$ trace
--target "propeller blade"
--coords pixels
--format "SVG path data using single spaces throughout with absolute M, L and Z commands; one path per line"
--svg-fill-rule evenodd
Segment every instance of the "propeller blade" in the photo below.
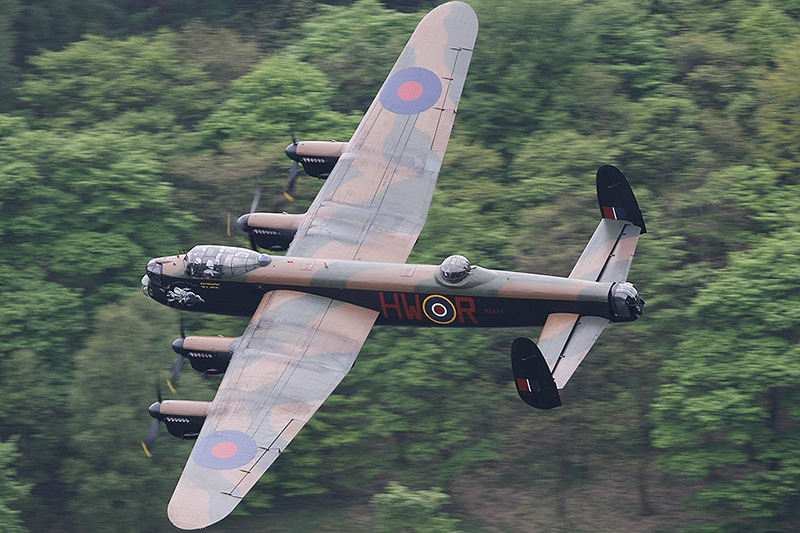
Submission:
M 178 357 L 174 365 L 172 370 L 171 377 L 167 380 L 167 384 L 173 394 L 177 393 L 175 386 L 177 385 L 178 379 L 184 365 L 184 358 L 182 355 L 178 355 Z
M 262 188 L 260 185 L 256 187 L 254 197 L 251 205 L 250 212 L 251 213 L 255 212 L 257 208 L 260 198 L 262 190 Z
M 156 439 L 159 433 L 160 427 L 160 422 L 158 419 L 154 419 L 152 423 L 146 440 L 142 441 L 141 444 L 146 455 L 151 458 L 152 454 L 151 450 Z
M 293 161 L 288 180 L 284 191 L 284 195 L 290 202 L 295 200 L 292 194 L 297 177 L 299 173 L 299 164 L 297 161 Z
M 183 355 L 179 354 L 173 366 L 171 374 L 169 379 L 167 379 L 167 384 L 173 394 L 177 393 L 176 387 L 181 372 L 184 366 L 184 359 Z M 186 337 L 182 313 L 179 317 L 179 327 L 181 340 Z
M 154 418 L 146 439 L 140 443 L 147 457 L 152 457 L 152 453 L 151 450 L 160 430 L 160 420 L 154 416 L 154 410 L 155 404 L 150 406 L 149 412 Z M 159 407 L 162 401 L 162 396 L 159 384 L 157 382 L 156 389 Z
M 141 443 L 141 444 L 145 453 L 148 458 L 152 458 L 153 456 L 149 448 L 143 440 Z
M 145 442 L 152 444 L 152 443 L 158 435 L 160 428 L 160 422 L 158 419 L 154 419 L 151 425 L 149 433 L 147 438 Z

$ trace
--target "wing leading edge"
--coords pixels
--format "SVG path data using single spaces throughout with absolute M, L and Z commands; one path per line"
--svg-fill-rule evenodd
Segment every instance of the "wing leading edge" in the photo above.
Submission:
M 168 506 L 168 515 L 173 524 L 182 529 L 199 529 L 217 522 L 229 514 L 316 411 L 349 371 L 377 316 L 377 312 L 327 298 L 290 291 L 275 291 L 266 295 L 244 334 L 211 406 L 204 425 Z

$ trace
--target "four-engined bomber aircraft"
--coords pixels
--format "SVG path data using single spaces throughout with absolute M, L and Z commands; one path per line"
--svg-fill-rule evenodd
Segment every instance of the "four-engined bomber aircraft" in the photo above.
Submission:
M 181 529 L 197 529 L 213 524 L 228 515 L 344 378 L 374 324 L 449 327 L 544 326 L 537 346 L 527 338 L 515 339 L 511 349 L 513 377 L 520 397 L 532 406 L 546 409 L 561 405 L 559 393 L 608 322 L 634 321 L 642 314 L 644 303 L 626 279 L 639 235 L 646 232 L 640 209 L 622 172 L 607 164 L 597 171 L 597 188 L 602 220 L 568 278 L 485 269 L 469 263 L 465 257 L 453 254 L 440 265 L 406 264 L 406 260 L 424 224 L 466 76 L 479 24 L 469 5 L 452 1 L 433 10 L 421 21 L 349 142 L 293 142 L 286 153 L 310 174 L 328 179 L 306 213 L 300 215 L 253 213 L 240 217 L 239 224 L 257 245 L 268 250 L 287 250 L 283 257 L 230 246 L 197 246 L 185 254 L 150 260 L 142 281 L 144 294 L 161 303 L 182 310 L 253 316 L 243 335 L 237 338 L 189 336 L 178 339 L 172 347 L 198 371 L 225 375 L 212 402 L 160 401 L 152 405 L 149 413 L 175 436 L 198 439 L 168 506 L 169 519 Z

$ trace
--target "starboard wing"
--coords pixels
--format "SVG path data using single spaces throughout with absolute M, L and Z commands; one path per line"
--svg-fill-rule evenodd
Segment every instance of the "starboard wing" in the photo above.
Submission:
M 291 256 L 389 262 L 405 262 L 424 224 L 461 95 L 478 29 L 477 18 L 470 6 L 462 2 L 451 2 L 435 8 L 420 22 L 320 192 L 312 204 L 287 253 Z
M 377 316 L 374 311 L 327 298 L 290 291 L 281 290 L 266 294 L 234 353 L 199 436 L 168 506 L 168 515 L 173 524 L 182 529 L 199 529 L 214 523 L 228 515 L 322 404 L 349 371 Z

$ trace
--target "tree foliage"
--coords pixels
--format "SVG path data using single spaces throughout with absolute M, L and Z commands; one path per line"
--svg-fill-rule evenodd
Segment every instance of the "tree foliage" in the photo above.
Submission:
M 323 73 L 310 64 L 297 62 L 289 57 L 274 56 L 262 61 L 252 72 L 232 82 L 233 95 L 226 101 L 200 125 L 199 131 L 212 142 L 250 138 L 266 142 L 289 138 L 297 130 L 306 135 L 326 135 L 332 138 L 344 138 L 357 124 L 357 119 L 347 120 L 339 114 L 329 109 L 334 90 Z
M 177 59 L 177 37 L 169 32 L 162 32 L 153 37 L 133 37 L 123 40 L 115 40 L 97 36 L 89 36 L 61 51 L 43 53 L 31 59 L 34 74 L 27 77 L 20 87 L 20 97 L 39 118 L 51 120 L 58 118 L 61 126 L 78 128 L 110 120 L 125 114 L 146 114 L 150 131 L 159 131 L 175 125 L 189 125 L 204 117 L 213 104 L 218 90 L 196 63 Z
M 378 531 L 385 532 L 409 532 L 454 533 L 458 532 L 457 521 L 447 517 L 439 508 L 449 502 L 449 497 L 438 490 L 422 491 L 411 491 L 406 487 L 397 483 L 390 483 L 385 493 L 375 495 L 370 502 L 378 514 Z
M 14 461 L 18 456 L 13 441 L 0 442 L 0 531 L 4 533 L 24 533 L 27 529 L 22 524 L 19 518 L 19 511 L 14 509 L 16 502 L 28 494 L 29 487 L 15 479 Z
M 630 276 L 647 299 L 647 314 L 637 324 L 609 328 L 563 392 L 565 407 L 550 413 L 533 412 L 517 400 L 511 380 L 507 350 L 513 337 L 536 331 L 375 329 L 349 376 L 239 508 L 260 525 L 273 502 L 360 501 L 359 529 L 447 531 L 469 529 L 613 530 L 797 531 L 798 465 L 797 279 L 798 214 L 800 9 L 790 0 L 640 2 L 636 0 L 474 0 L 481 28 L 460 110 L 427 223 L 409 261 L 434 264 L 457 252 L 486 267 L 567 275 L 598 219 L 592 175 L 601 163 L 617 164 L 629 177 L 648 221 Z M 348 139 L 417 21 L 434 2 L 358 0 L 323 4 L 282 0 L 165 2 L 0 0 L 0 395 L 7 404 L 0 421 L 0 452 L 0 527 L 22 528 L 4 509 L 20 509 L 23 524 L 33 530 L 102 530 L 113 515 L 122 529 L 133 531 L 167 528 L 163 509 L 189 450 L 182 442 L 161 438 L 153 461 L 142 456 L 138 442 L 147 432 L 154 383 L 171 365 L 168 344 L 178 330 L 175 314 L 135 294 L 145 261 L 204 241 L 246 246 L 243 235 L 227 235 L 227 219 L 248 211 L 255 186 L 264 185 L 260 210 L 302 212 L 319 188 L 314 180 L 299 180 L 296 206 L 279 194 L 290 165 L 281 152 L 292 139 Z M 186 324 L 194 333 L 238 335 L 244 321 L 190 316 Z M 210 400 L 216 385 L 187 374 L 180 394 Z

